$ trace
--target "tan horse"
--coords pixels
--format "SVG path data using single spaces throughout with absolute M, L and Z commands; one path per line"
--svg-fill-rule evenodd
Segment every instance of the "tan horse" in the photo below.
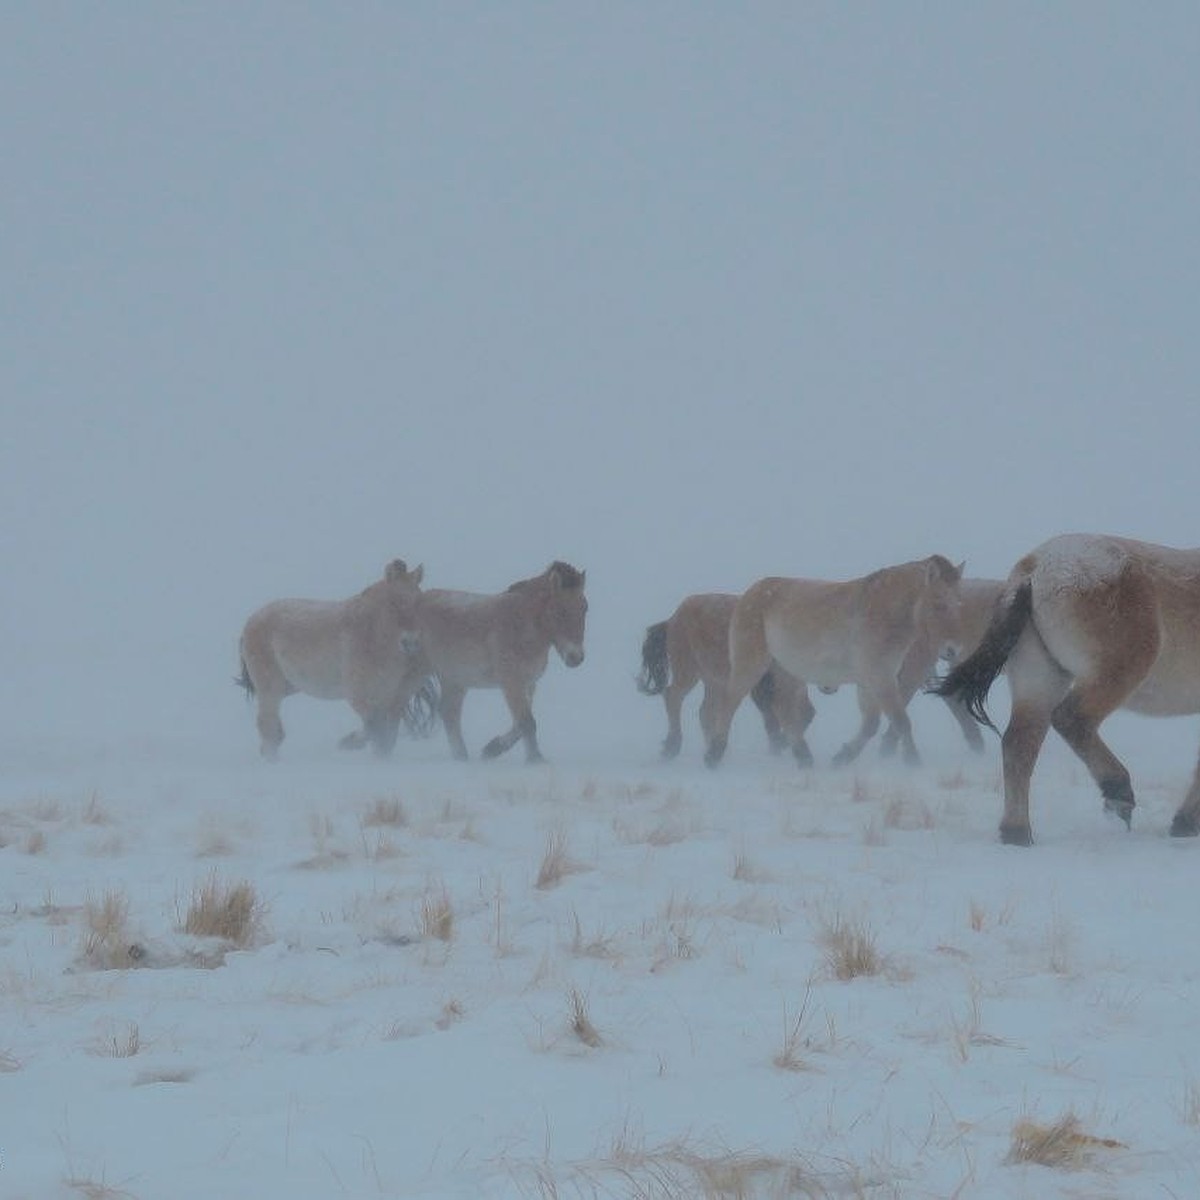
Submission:
M 963 578 L 960 583 L 960 644 L 956 658 L 962 658 L 973 652 L 983 639 L 1004 584 L 1001 580 Z M 934 638 L 922 637 L 911 647 L 899 674 L 900 691 L 907 705 L 914 695 L 933 681 L 942 656 Z M 944 701 L 957 722 L 970 748 L 977 753 L 983 752 L 984 743 L 979 726 L 966 704 L 959 697 L 945 696 Z M 882 738 L 881 752 L 884 757 L 893 754 L 899 742 L 899 733 L 890 723 Z
M 362 719 L 363 729 L 341 741 L 347 747 L 370 744 L 377 753 L 388 754 L 394 745 L 406 707 L 428 674 L 421 661 L 416 626 L 416 607 L 424 567 L 409 571 L 402 559 L 389 563 L 382 579 L 355 596 L 341 601 L 286 599 L 267 604 L 248 618 L 240 640 L 242 673 L 236 681 L 257 699 L 257 723 L 263 756 L 274 759 L 285 736 L 279 709 L 284 698 L 298 692 L 322 699 L 346 699 Z
M 738 596 L 720 593 L 702 593 L 686 597 L 667 620 L 648 627 L 644 641 L 638 687 L 644 695 L 663 695 L 668 721 L 668 734 L 662 745 L 663 758 L 676 758 L 682 745 L 681 708 L 686 697 L 699 682 L 704 686 L 699 718 L 706 743 L 712 732 L 713 712 L 729 676 L 729 624 Z M 804 684 L 775 665 L 768 670 L 751 691 L 751 698 L 761 712 L 771 750 L 776 753 L 791 744 L 801 762 L 808 748 L 803 735 L 815 713 Z
M 1002 739 L 1005 800 L 999 835 L 1006 844 L 1030 845 L 1029 788 L 1033 769 L 1048 730 L 1053 727 L 1081 759 L 1100 788 L 1106 809 L 1130 824 L 1135 802 L 1129 772 L 1099 736 L 1098 727 L 1118 707 L 1153 716 L 1200 713 L 1200 549 L 1179 550 L 1112 536 L 1072 534 L 1051 538 L 1019 561 L 1008 577 L 991 625 L 976 652 L 956 666 L 934 691 L 962 699 L 981 722 L 991 725 L 983 706 L 988 690 L 1001 669 L 1007 673 L 1012 696 L 1011 715 Z M 1200 765 L 1172 822 L 1173 837 L 1200 834 Z
M 862 720 L 859 733 L 837 753 L 835 764 L 851 762 L 879 728 L 881 713 L 897 728 L 906 761 L 919 762 L 899 678 L 904 661 L 917 640 L 928 637 L 940 652 L 951 653 L 960 638 L 960 567 L 938 554 L 926 559 L 885 568 L 862 578 L 844 582 L 770 577 L 756 582 L 736 603 L 730 627 L 730 680 L 708 747 L 705 762 L 714 767 L 724 755 L 730 722 L 738 705 L 774 660 L 793 675 L 826 691 L 851 682 L 857 686 Z
M 546 667 L 551 645 L 569 668 L 583 663 L 586 610 L 585 573 L 563 562 L 554 562 L 539 576 L 513 584 L 504 592 L 493 595 L 434 589 L 423 593 L 417 607 L 417 620 L 424 656 L 441 687 L 440 711 L 455 759 L 468 758 L 461 730 L 461 712 L 466 691 L 479 688 L 501 688 L 513 719 L 511 730 L 488 741 L 482 752 L 484 758 L 496 757 L 524 738 L 527 762 L 542 761 L 531 704 L 535 688 Z

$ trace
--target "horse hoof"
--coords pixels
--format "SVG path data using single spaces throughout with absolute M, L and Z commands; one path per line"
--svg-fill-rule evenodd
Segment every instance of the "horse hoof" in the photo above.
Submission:
M 498 738 L 490 741 L 486 744 L 481 752 L 481 757 L 486 760 L 494 759 L 500 755 L 503 751 L 503 747 Z
M 668 761 L 676 758 L 680 751 L 680 744 L 667 741 L 663 743 L 661 750 L 661 758 Z
M 353 732 L 342 737 L 338 743 L 338 748 L 344 750 L 358 750 L 363 748 L 366 744 L 366 739 L 360 732 Z
M 1194 837 L 1200 834 L 1200 820 L 1195 816 L 1177 813 L 1173 819 L 1170 831 L 1171 837 Z
M 1104 806 L 1105 812 L 1117 816 L 1124 822 L 1127 829 L 1131 829 L 1132 812 L 1135 806 L 1132 801 L 1120 800 L 1111 800 L 1105 799 Z
M 1016 846 L 1029 847 L 1033 845 L 1033 841 L 1030 828 L 1026 826 L 1016 827 L 1007 827 L 1002 825 L 999 831 L 1002 844 Z
M 853 760 L 855 756 L 849 752 L 848 748 L 844 747 L 833 756 L 832 765 L 838 767 L 849 765 Z
M 723 751 L 709 749 L 704 756 L 704 763 L 709 769 L 716 768 L 720 763 L 723 756 Z

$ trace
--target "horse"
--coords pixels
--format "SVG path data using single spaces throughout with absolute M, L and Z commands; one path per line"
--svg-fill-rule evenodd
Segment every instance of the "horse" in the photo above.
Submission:
M 848 682 L 857 685 L 862 721 L 858 734 L 841 748 L 833 761 L 839 765 L 853 761 L 877 730 L 882 712 L 897 730 L 907 763 L 919 762 L 898 674 L 917 640 L 925 638 L 942 653 L 953 653 L 960 636 L 960 582 L 963 569 L 939 554 L 920 560 L 883 568 L 863 577 L 843 582 L 777 577 L 761 578 L 738 599 L 730 623 L 730 674 L 725 696 L 714 721 L 704 761 L 710 766 L 718 765 L 725 753 L 729 726 L 737 706 L 774 661 L 791 674 L 828 692 Z
M 347 600 L 282 599 L 267 604 L 248 617 L 240 639 L 241 673 L 235 680 L 257 703 L 257 723 L 263 757 L 274 760 L 285 735 L 279 709 L 284 698 L 298 692 L 323 699 L 346 699 L 362 720 L 362 730 L 341 739 L 342 747 L 353 748 L 369 744 L 381 756 L 391 752 L 407 709 L 415 721 L 420 713 L 410 705 L 415 697 L 427 696 L 427 670 L 423 668 L 416 626 L 416 606 L 424 567 L 409 570 L 402 559 L 388 563 L 383 578 Z
M 1049 539 L 1021 559 L 1010 572 L 981 645 L 931 689 L 938 695 L 958 697 L 981 723 L 994 728 L 984 706 L 988 690 L 1001 669 L 1007 673 L 1012 697 L 1010 718 L 1002 737 L 1004 809 L 999 831 L 1003 844 L 1032 845 L 1028 795 L 1032 772 L 1051 726 L 1080 758 L 1099 787 L 1106 809 L 1131 826 L 1135 800 L 1129 771 L 1102 740 L 1097 728 L 1118 708 L 1156 717 L 1200 713 L 1200 549 L 1177 549 L 1109 535 L 1067 534 Z M 1172 821 L 1171 836 L 1182 837 L 1200 834 L 1200 764 Z
M 960 583 L 960 643 L 956 657 L 961 658 L 971 653 L 981 642 L 1004 584 L 1001 580 L 977 578 L 963 578 Z M 907 705 L 916 693 L 924 689 L 936 676 L 938 663 L 943 660 L 935 641 L 924 636 L 912 645 L 899 672 L 900 691 Z M 984 742 L 979 725 L 961 698 L 944 695 L 943 700 L 956 721 L 970 749 L 978 754 L 984 751 Z M 893 754 L 899 742 L 899 732 L 890 724 L 882 736 L 881 755 L 886 758 Z
M 528 762 L 543 762 L 531 703 L 536 685 L 546 668 L 551 645 L 568 668 L 578 667 L 584 660 L 584 639 L 587 604 L 585 593 L 586 573 L 557 560 L 539 575 L 513 584 L 499 594 L 481 594 L 435 588 L 421 594 L 416 606 L 416 623 L 426 668 L 437 677 L 441 691 L 439 708 L 454 759 L 464 760 L 469 756 L 461 731 L 461 708 L 468 689 L 501 688 L 513 722 L 510 730 L 489 740 L 481 753 L 486 760 L 501 755 L 523 738 Z
M 674 759 L 682 745 L 681 710 L 685 698 L 699 682 L 704 688 L 699 717 L 705 741 L 710 737 L 713 709 L 729 676 L 729 624 L 738 596 L 724 593 L 703 593 L 686 596 L 668 619 L 648 627 L 642 647 L 642 669 L 636 684 L 644 695 L 663 695 L 668 721 L 668 734 L 662 745 L 662 758 Z M 751 689 L 751 697 L 761 714 L 773 754 L 792 743 L 798 756 L 807 748 L 803 735 L 815 713 L 804 684 L 774 664 Z

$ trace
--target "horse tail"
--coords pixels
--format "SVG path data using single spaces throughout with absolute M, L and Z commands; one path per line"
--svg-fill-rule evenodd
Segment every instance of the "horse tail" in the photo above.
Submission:
M 440 688 L 437 676 L 431 674 L 421 684 L 413 694 L 405 708 L 403 718 L 406 730 L 412 738 L 427 738 L 432 734 L 438 718 L 440 699 Z
M 991 686 L 1004 667 L 1032 614 L 1032 583 L 1027 574 L 1014 588 L 1007 588 L 999 601 L 984 637 L 974 652 L 926 690 L 947 699 L 958 700 L 976 721 L 995 730 L 995 726 L 986 712 L 985 701 Z
M 240 659 L 241 673 L 233 678 L 233 682 L 244 689 L 247 695 L 247 699 L 253 699 L 256 693 L 256 689 L 250 676 L 248 670 L 244 657 Z
M 642 650 L 642 669 L 637 679 L 638 690 L 647 695 L 661 695 L 669 683 L 670 668 L 667 646 L 668 622 L 664 621 L 648 627 Z

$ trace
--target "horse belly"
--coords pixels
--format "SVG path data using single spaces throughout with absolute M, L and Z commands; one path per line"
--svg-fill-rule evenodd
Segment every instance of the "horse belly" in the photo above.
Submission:
M 818 687 L 835 688 L 854 679 L 851 650 L 845 638 L 839 635 L 794 628 L 780 622 L 768 620 L 765 625 L 766 642 L 772 658 L 791 674 Z

